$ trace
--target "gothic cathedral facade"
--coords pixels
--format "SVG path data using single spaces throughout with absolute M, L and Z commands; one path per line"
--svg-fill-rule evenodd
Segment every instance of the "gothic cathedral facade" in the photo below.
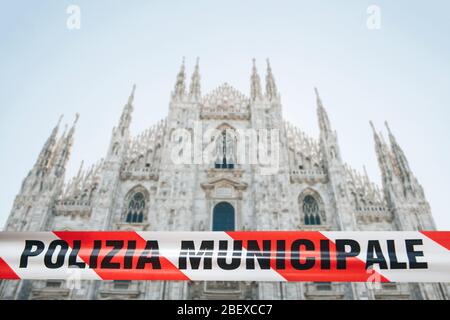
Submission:
M 320 131 L 319 139 L 313 139 L 283 119 L 280 97 L 271 68 L 268 62 L 264 91 L 255 64 L 251 72 L 249 97 L 225 83 L 207 95 L 201 94 L 198 60 L 187 88 L 184 61 L 177 76 L 169 107 L 168 116 L 136 137 L 129 135 L 133 110 L 134 88 L 113 131 L 106 157 L 86 170 L 81 167 L 76 176 L 65 182 L 65 169 L 71 152 L 76 122 L 69 130 L 59 135 L 59 124 L 53 129 L 34 166 L 24 180 L 5 227 L 5 231 L 92 230 L 202 231 L 227 230 L 434 230 L 435 224 L 422 188 L 410 168 L 405 155 L 388 126 L 388 141 L 384 140 L 382 134 L 373 129 L 375 148 L 382 176 L 382 189 L 370 182 L 366 173 L 361 174 L 350 168 L 342 159 L 337 137 L 317 90 L 317 113 Z M 450 288 L 444 284 L 426 284 L 389 283 L 374 289 L 364 283 L 285 283 L 249 282 L 108 281 L 82 281 L 79 287 L 67 287 L 63 281 L 19 281 L 5 280 L 0 283 L 0 298 L 5 299 L 387 299 L 449 299 Z M 277 171 L 263 173 L 261 164 L 238 162 L 232 148 L 234 140 L 227 133 L 239 130 L 277 130 L 279 140 L 268 147 L 270 153 L 277 152 Z M 194 160 L 190 163 L 175 163 L 173 155 L 174 132 L 181 128 L 190 133 L 204 132 L 211 128 L 219 130 L 219 156 L 210 162 Z

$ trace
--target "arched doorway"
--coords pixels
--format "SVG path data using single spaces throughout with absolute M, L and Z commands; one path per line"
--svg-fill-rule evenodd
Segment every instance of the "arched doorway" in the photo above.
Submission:
M 230 203 L 226 202 L 221 202 L 216 204 L 213 210 L 213 216 L 212 231 L 235 231 L 235 209 Z

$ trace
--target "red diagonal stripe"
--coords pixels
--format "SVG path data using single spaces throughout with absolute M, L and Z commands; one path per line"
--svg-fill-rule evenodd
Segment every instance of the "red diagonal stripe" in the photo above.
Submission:
M 448 250 L 450 250 L 450 230 L 449 232 L 445 231 L 421 231 L 421 233 Z
M 103 244 L 102 248 L 98 254 L 98 261 L 97 268 L 92 269 L 104 280 L 189 280 L 189 278 L 179 270 L 165 257 L 159 256 L 161 265 L 161 269 L 152 269 L 152 265 L 147 265 L 145 269 L 136 269 L 138 258 L 143 252 L 147 242 L 135 232 L 131 231 L 99 232 L 85 232 L 87 231 L 75 232 L 71 231 L 67 232 L 53 232 L 62 240 L 67 241 L 70 246 L 73 247 L 73 240 L 81 240 L 81 248 L 78 255 L 87 265 L 90 261 L 90 256 L 94 247 L 94 240 L 101 240 Z M 106 240 L 124 240 L 125 246 L 130 239 L 136 241 L 136 248 L 134 252 L 132 265 L 132 269 L 124 269 L 123 263 L 126 251 L 126 247 L 120 250 L 112 260 L 113 263 L 121 263 L 120 269 L 100 269 L 100 261 L 111 251 L 112 247 L 105 247 Z
M 277 272 L 288 281 L 303 281 L 344 282 L 365 282 L 376 277 L 382 282 L 389 282 L 389 280 L 375 271 L 368 273 L 365 267 L 365 262 L 360 259 L 355 257 L 347 259 L 347 266 L 345 270 L 336 270 L 336 248 L 334 242 L 326 237 L 321 233 L 317 231 L 294 231 L 290 232 L 282 231 L 264 231 L 252 232 L 246 231 L 244 232 L 227 232 L 227 234 L 235 240 L 242 240 L 245 247 L 248 240 L 256 240 L 262 250 L 262 240 L 271 240 L 271 251 L 273 252 L 270 257 L 270 262 L 271 268 Z M 301 262 L 307 257 L 315 257 L 315 266 L 307 270 L 298 270 L 293 267 L 291 263 L 291 244 L 298 239 L 306 239 L 314 242 L 315 252 L 308 251 L 300 254 Z M 276 269 L 276 257 L 274 253 L 276 250 L 276 240 L 286 240 L 286 246 L 285 256 L 286 264 L 285 269 Z M 319 248 L 320 248 L 320 240 L 330 240 L 330 269 L 321 269 L 320 264 L 321 260 Z
M 20 278 L 8 264 L 0 257 L 0 279 L 16 279 L 14 280 L 20 279 Z

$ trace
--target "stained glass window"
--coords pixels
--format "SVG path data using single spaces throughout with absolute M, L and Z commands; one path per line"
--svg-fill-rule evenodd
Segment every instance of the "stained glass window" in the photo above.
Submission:
M 126 217 L 126 222 L 131 223 L 143 223 L 145 204 L 145 198 L 142 192 L 137 192 L 132 195 L 132 196 L 128 204 L 128 209 Z

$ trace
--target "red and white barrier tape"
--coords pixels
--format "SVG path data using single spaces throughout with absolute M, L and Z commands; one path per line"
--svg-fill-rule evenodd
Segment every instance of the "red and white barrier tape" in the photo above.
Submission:
M 281 232 L 133 232 L 61 232 L 0 232 L 0 279 L 65 279 L 112 280 L 200 280 L 233 281 L 283 281 L 398 282 L 450 282 L 450 232 L 321 232 L 315 231 Z

